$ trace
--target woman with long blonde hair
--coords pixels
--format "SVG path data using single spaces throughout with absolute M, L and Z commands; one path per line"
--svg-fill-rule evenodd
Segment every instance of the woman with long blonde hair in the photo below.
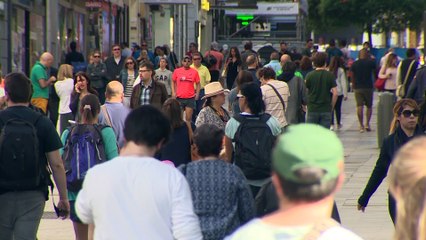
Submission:
M 394 116 L 391 127 L 390 135 L 384 139 L 377 162 L 368 182 L 362 194 L 358 200 L 358 209 L 364 212 L 369 200 L 386 176 L 390 165 L 395 154 L 400 147 L 415 137 L 424 134 L 418 124 L 418 119 L 420 112 L 417 103 L 411 99 L 401 99 L 394 105 L 393 112 Z M 388 201 L 389 213 L 393 222 L 395 223 L 395 199 L 389 194 Z
M 386 58 L 386 62 L 381 68 L 379 74 L 379 78 L 383 78 L 386 79 L 384 90 L 389 92 L 394 93 L 397 87 L 397 81 L 396 77 L 397 73 L 397 66 L 398 58 L 396 54 L 392 53 L 389 53 Z
M 411 141 L 400 149 L 393 162 L 389 174 L 390 192 L 395 197 L 397 204 L 397 219 L 396 228 L 394 240 L 403 240 L 407 239 L 414 240 L 421 240 L 426 239 L 426 160 L 426 137 L 423 136 Z
M 73 67 L 68 64 L 63 64 L 59 66 L 57 81 L 54 85 L 55 90 L 59 98 L 59 107 L 58 112 L 60 116 L 59 127 L 60 135 L 68 127 L 70 126 L 69 120 L 73 120 L 74 118 L 73 114 L 69 106 L 70 104 L 71 95 L 73 91 L 74 87 L 73 72 Z

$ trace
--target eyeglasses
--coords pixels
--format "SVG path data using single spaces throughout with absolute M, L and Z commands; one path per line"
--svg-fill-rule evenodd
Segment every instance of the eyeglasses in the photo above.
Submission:
M 201 60 L 201 58 L 193 58 L 193 60 Z
M 128 62 L 125 64 L 129 65 L 130 64 L 135 64 L 132 62 Z
M 140 73 L 149 72 L 153 70 L 151 70 L 139 70 Z
M 99 55 L 95 55 L 92 57 L 96 58 L 100 58 L 100 56 Z
M 413 111 L 408 110 L 404 110 L 403 112 L 402 110 L 402 115 L 406 118 L 412 117 L 410 116 L 413 115 L 414 117 L 418 117 L 420 115 L 420 111 L 418 110 L 411 110 Z
M 148 46 L 145 44 L 140 45 L 143 47 Z
M 115 48 L 112 50 L 116 51 L 120 51 L 122 49 L 118 48 Z

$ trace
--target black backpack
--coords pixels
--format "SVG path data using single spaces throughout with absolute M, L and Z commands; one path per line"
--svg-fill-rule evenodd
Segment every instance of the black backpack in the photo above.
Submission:
M 103 138 L 101 133 L 102 129 L 109 126 L 104 125 L 78 124 L 69 128 L 69 133 L 64 147 L 64 151 L 62 156 L 66 173 L 67 184 L 67 188 L 72 191 L 78 191 L 81 189 L 84 178 L 88 170 L 95 165 L 107 161 L 106 156 Z
M 240 124 L 232 141 L 235 142 L 234 160 L 237 166 L 240 167 L 247 179 L 254 180 L 267 178 L 271 176 L 271 153 L 276 139 L 267 123 L 271 115 L 265 113 L 259 116 L 252 116 L 236 115 L 234 117 Z
M 11 190 L 30 190 L 37 189 L 41 184 L 44 175 L 47 170 L 47 163 L 42 161 L 39 154 L 39 140 L 37 134 L 36 124 L 42 116 L 41 114 L 37 114 L 37 116 L 30 122 L 17 118 L 5 119 L 1 116 L 0 120 L 3 124 L 0 136 L 0 189 Z
M 204 64 L 207 68 L 211 68 L 213 66 L 217 63 L 217 61 L 216 57 L 209 52 L 209 53 L 204 59 Z

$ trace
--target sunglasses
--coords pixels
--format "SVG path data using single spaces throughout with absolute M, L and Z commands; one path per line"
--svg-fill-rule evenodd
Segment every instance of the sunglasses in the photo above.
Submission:
M 201 58 L 193 58 L 193 60 L 201 60 Z
M 414 117 L 418 117 L 420 115 L 420 111 L 418 110 L 411 110 L 413 111 L 407 110 L 403 110 L 401 114 L 406 118 L 412 117 L 410 116 L 413 115 Z
M 96 58 L 100 58 L 100 56 L 99 55 L 95 55 L 92 57 Z
M 125 64 L 129 65 L 130 64 L 135 64 L 132 62 L 128 62 Z
M 116 51 L 120 51 L 122 49 L 118 48 L 115 48 L 112 50 Z

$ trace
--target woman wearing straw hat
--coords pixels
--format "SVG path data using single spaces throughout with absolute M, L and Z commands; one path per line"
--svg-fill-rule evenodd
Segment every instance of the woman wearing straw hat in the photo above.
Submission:
M 196 120 L 195 124 L 197 127 L 203 124 L 209 123 L 215 125 L 224 131 L 226 124 L 230 118 L 229 113 L 222 106 L 225 102 L 225 93 L 229 93 L 229 90 L 223 88 L 219 82 L 213 82 L 208 84 L 204 87 L 205 91 L 205 96 L 201 99 L 205 101 L 203 108 L 200 112 Z

